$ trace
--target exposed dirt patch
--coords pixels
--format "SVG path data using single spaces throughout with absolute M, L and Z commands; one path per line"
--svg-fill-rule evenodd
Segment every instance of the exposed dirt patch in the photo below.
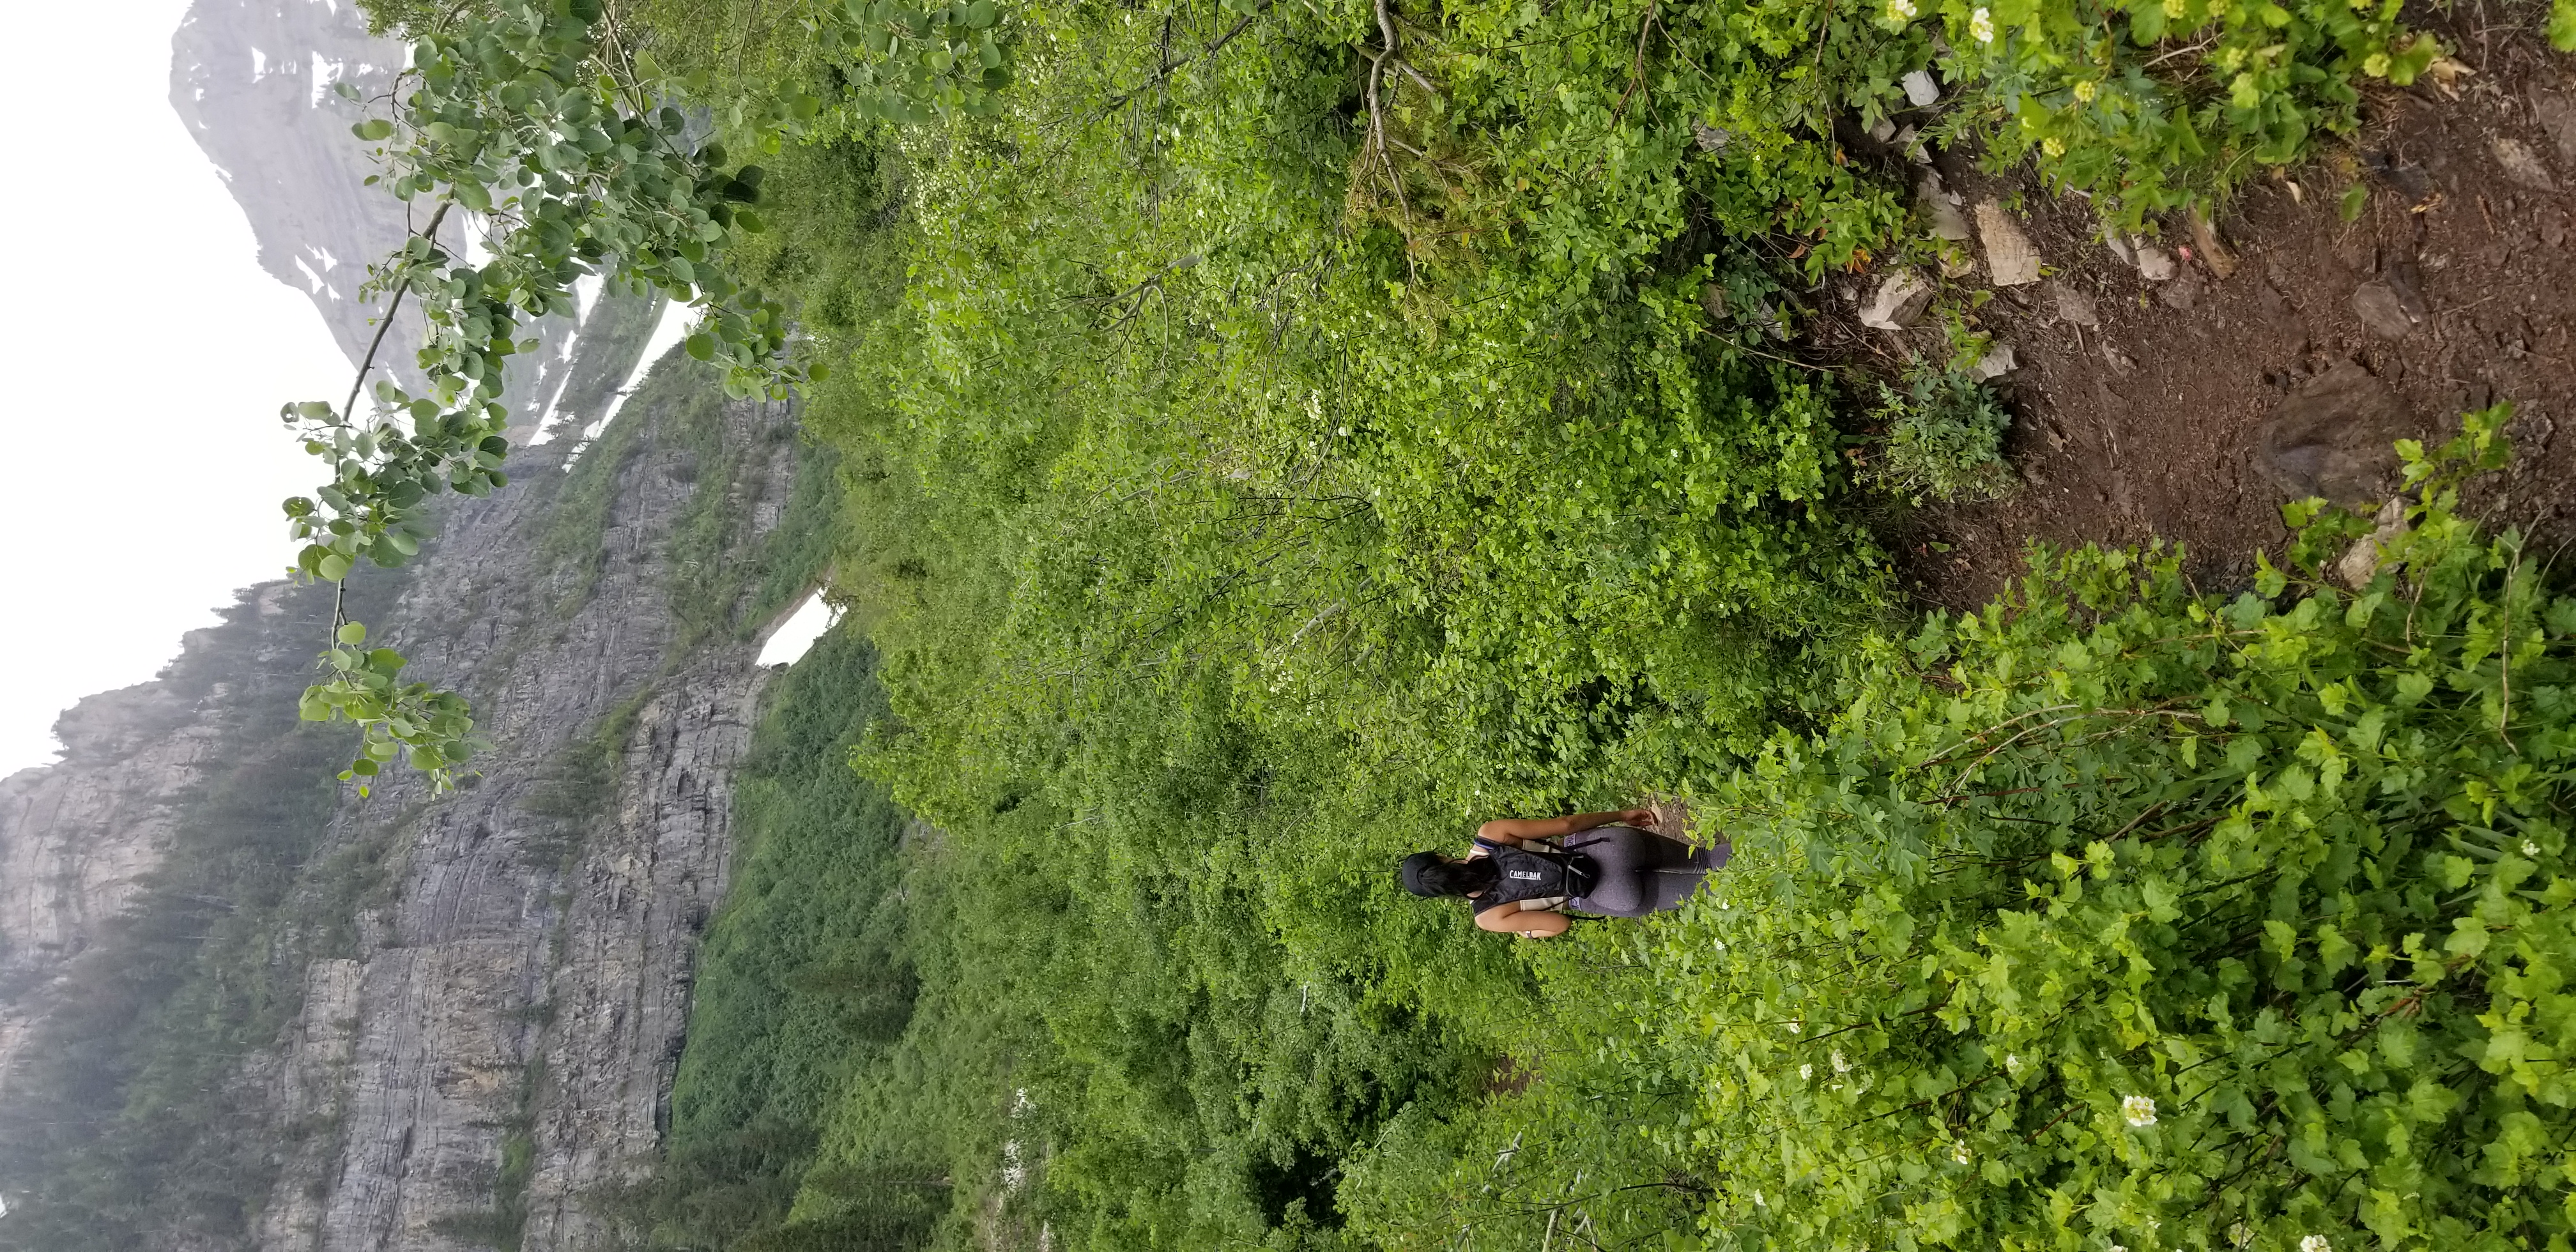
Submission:
M 2349 361 L 2373 376 L 2393 405 L 2363 425 L 2432 440 L 2457 430 L 2457 413 L 2505 399 L 2518 405 L 2516 466 L 2472 502 L 2476 513 L 2560 539 L 2576 531 L 2576 436 L 2556 429 L 2576 416 L 2576 76 L 2576 59 L 2552 54 L 2534 27 L 2538 13 L 2514 9 L 2521 26 L 2488 25 L 2466 10 L 2418 15 L 2474 72 L 2373 97 L 2362 132 L 2296 174 L 2255 185 L 2218 225 L 2229 256 L 2213 257 L 2180 220 L 2157 241 L 2177 260 L 2174 278 L 2153 283 L 2101 242 L 2088 204 L 1944 163 L 1945 182 L 1971 206 L 2020 193 L 2020 222 L 2050 270 L 2044 281 L 2001 289 L 1978 315 L 1981 327 L 2013 346 L 2019 367 L 1997 382 L 2018 415 L 2008 447 L 2025 485 L 2002 502 L 1926 509 L 1907 528 L 1902 568 L 1909 586 L 1930 602 L 1961 609 L 1984 603 L 2021 569 L 2025 540 L 2135 544 L 2156 537 L 2186 545 L 2203 585 L 2224 586 L 2250 572 L 2255 551 L 2283 542 L 2281 456 L 2265 457 L 2265 427 L 2293 396 L 2350 387 Z M 1837 317 L 1818 333 L 1846 353 L 1893 349 L 1892 337 Z M 2342 221 L 2343 192 L 2357 182 L 2369 190 L 2359 217 Z M 1857 309 L 1866 293 L 1846 288 L 1838 303 Z

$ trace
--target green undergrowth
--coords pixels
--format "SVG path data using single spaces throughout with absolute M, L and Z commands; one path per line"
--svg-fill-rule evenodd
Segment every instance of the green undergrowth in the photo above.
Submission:
M 1421 7 L 1303 0 L 1206 6 L 1000 5 L 1012 80 L 989 114 L 897 127 L 877 123 L 816 31 L 870 20 L 867 5 L 785 22 L 767 5 L 642 3 L 634 15 L 663 67 L 697 75 L 714 125 L 764 164 L 757 234 L 729 257 L 746 281 L 787 294 L 829 375 L 809 392 L 805 426 L 837 459 L 844 524 L 826 540 L 839 595 L 877 651 L 884 710 L 812 734 L 937 832 L 865 867 L 814 859 L 792 888 L 854 926 L 899 893 L 883 966 L 915 979 L 909 1018 L 885 1040 L 787 1030 L 825 994 L 781 981 L 856 940 L 758 920 L 720 922 L 683 1085 L 761 1136 L 703 1157 L 698 1216 L 655 1218 L 665 1246 L 1452 1247 L 1464 1229 L 1511 1227 L 1494 1245 L 1732 1238 L 1718 1159 L 1689 1140 L 1702 1089 L 1599 1015 L 1606 995 L 1661 1023 L 1646 955 L 1593 931 L 1552 949 L 1505 944 L 1394 890 L 1385 868 L 1406 851 L 1455 846 L 1485 817 L 1623 806 L 1653 789 L 1723 797 L 1789 736 L 1846 735 L 1853 708 L 1906 699 L 1884 641 L 1910 632 L 1870 529 L 1881 493 L 1981 494 L 2003 486 L 1991 396 L 1927 396 L 1887 445 L 1862 435 L 1870 393 L 1793 358 L 1806 300 L 1824 275 L 1925 256 L 1902 157 L 1843 142 L 1882 118 L 2090 193 L 2111 227 L 2135 230 L 2351 124 L 2361 86 L 2420 73 L 2439 48 L 2346 1 L 2133 4 L 1475 3 Z M 772 1123 L 709 1076 L 756 1073 L 771 1049 L 796 1072 L 761 1089 L 793 1105 Z M 1913 110 L 1899 82 L 1929 66 L 1943 102 Z
M 1673 918 L 1586 928 L 1559 944 L 1508 944 L 1387 886 L 1386 860 L 1461 823 L 1399 779 L 1359 776 L 1323 742 L 1259 736 L 1202 700 L 1151 724 L 1086 726 L 1083 767 L 1129 785 L 1074 809 L 1043 787 L 1008 793 L 860 869 L 753 845 L 789 874 L 720 924 L 710 952 L 832 968 L 836 940 L 745 921 L 781 907 L 879 931 L 913 996 L 900 1030 L 777 1049 L 730 1025 L 692 1042 L 692 1062 L 765 1075 L 773 1059 L 837 1059 L 758 1090 L 795 1095 L 792 1165 L 765 1176 L 763 1220 L 668 1246 L 1401 1247 L 1499 1246 L 2176 1248 L 2550 1247 L 2567 1232 L 2564 1057 L 2576 1035 L 2564 990 L 2576 881 L 2561 874 L 2576 733 L 2576 604 L 2540 555 L 2457 514 L 2460 474 L 2501 460 L 2498 409 L 2411 472 L 2420 499 L 2367 587 L 2325 577 L 2370 523 L 2299 507 L 2294 549 L 2241 593 L 2199 592 L 2169 550 L 2034 552 L 2031 577 L 1986 611 L 1862 641 L 1829 724 L 1785 732 L 1686 797 L 1736 853 L 1717 885 Z M 820 786 L 863 787 L 820 764 L 886 730 L 900 709 L 848 710 L 783 686 L 769 719 L 815 714 L 795 739 Z M 789 1020 L 831 978 L 729 972 L 711 961 L 701 993 Z M 849 818 L 817 823 L 813 844 L 855 858 L 892 847 Z M 758 1125 L 733 1102 L 713 1125 Z
M 809 1177 L 817 1194 L 840 1194 L 893 1235 L 917 1235 L 949 1207 L 944 1145 L 927 1144 L 878 1195 L 859 1172 L 813 1175 L 820 1137 L 839 1101 L 893 1065 L 889 1052 L 912 1018 L 919 979 L 913 965 L 917 940 L 903 888 L 913 872 L 899 856 L 907 820 L 879 788 L 846 769 L 846 751 L 884 709 L 873 647 L 852 631 L 831 632 L 767 690 L 751 752 L 735 779 L 735 862 L 726 903 L 711 923 L 700 960 L 689 1047 L 672 1093 L 672 1124 L 661 1173 L 612 1206 L 639 1244 L 662 1247 L 770 1246 L 786 1235 L 791 1206 Z
M 1919 503 L 1928 498 L 1947 501 L 1992 499 L 2007 493 L 2017 480 L 2002 450 L 2012 416 L 1999 399 L 1971 376 L 1922 364 L 1906 373 L 1903 391 L 1884 383 L 1879 384 L 1880 402 L 1873 415 L 1886 425 L 1886 438 L 1866 472 L 1871 478 Z
M 2473 415 L 2440 472 L 2418 461 L 2423 496 L 2369 585 L 2351 590 L 2325 574 L 2369 523 L 2337 514 L 2305 526 L 2287 562 L 2235 596 L 2196 592 L 2169 551 L 2039 553 L 2027 582 L 1988 610 L 1875 646 L 1846 713 L 1820 735 L 1782 735 L 1746 770 L 1695 799 L 1737 849 L 1723 880 L 1671 922 L 1549 951 L 1538 965 L 1567 1014 L 1526 1052 L 1537 1081 L 1519 1097 L 1459 1118 L 1424 1114 L 1365 1165 L 1365 1226 L 1390 1246 L 1434 1246 L 1470 1229 L 1500 1247 L 1576 1229 L 1612 1245 L 2248 1249 L 2557 1248 L 2576 1224 L 2567 1202 L 2576 898 L 2565 860 L 2576 763 L 2576 600 L 2518 533 L 2489 534 L 2456 512 L 2458 469 L 2497 461 L 2501 410 Z M 1640 1132 L 1610 1146 L 1583 1128 L 1605 1112 Z

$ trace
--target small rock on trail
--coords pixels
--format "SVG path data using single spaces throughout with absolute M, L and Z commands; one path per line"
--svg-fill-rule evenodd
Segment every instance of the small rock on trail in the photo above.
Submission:
M 2036 282 L 2040 277 L 2040 255 L 2021 228 L 1999 202 L 1989 199 L 1978 202 L 1975 212 L 1977 231 L 1984 247 L 1990 276 L 1997 286 L 2015 286 Z
M 2339 578 L 2349 587 L 2359 590 L 2367 586 L 2378 570 L 2385 546 L 2407 530 L 2405 498 L 2392 496 L 2374 516 L 2374 532 L 2356 541 L 2337 563 L 2336 570 Z
M 2290 500 L 2318 496 L 2352 509 L 2369 507 L 2387 498 L 2397 486 L 2398 463 L 2393 444 L 2417 428 L 2412 414 L 2390 389 L 2361 365 L 2346 360 L 2305 383 L 2278 406 L 2260 431 L 2260 461 Z
M 2350 302 L 2354 314 L 2374 334 L 2392 341 L 2403 339 L 2430 314 L 2422 293 L 2419 269 L 2411 257 L 2401 253 L 2385 258 L 2379 278 L 2357 286 Z
M 2196 268 L 2182 268 L 2175 278 L 2158 289 L 2158 298 L 2165 305 L 2178 311 L 2187 312 L 2194 308 L 2206 285 Z
M 1926 170 L 1917 181 L 1916 195 L 1934 237 L 1953 242 L 1965 242 L 1971 238 L 1968 222 L 1957 206 L 1957 199 L 1946 191 L 1938 174 Z
M 2552 93 L 2539 93 L 2532 98 L 2532 111 L 2535 119 L 2551 137 L 2563 161 L 2576 165 L 2576 102 L 2565 96 Z
M 2062 279 L 2052 279 L 2049 285 L 2056 313 L 2059 318 L 2075 325 L 2090 328 L 2100 325 L 2095 300 L 2079 288 Z
M 2516 139 L 2499 136 L 2491 140 L 2492 149 L 2500 168 L 2511 181 L 2536 190 L 2556 191 L 2554 179 L 2530 147 Z
M 1911 270 L 1889 274 L 1881 283 L 1869 304 L 1861 312 L 1860 319 L 1864 325 L 1877 329 L 1894 331 L 1903 329 L 1917 319 L 1929 305 L 1934 295 L 1934 288 Z

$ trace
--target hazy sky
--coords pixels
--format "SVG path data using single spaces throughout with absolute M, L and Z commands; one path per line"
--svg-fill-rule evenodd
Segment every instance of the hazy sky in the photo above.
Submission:
M 147 680 L 175 654 L 181 633 L 210 623 L 234 588 L 281 574 L 293 555 L 276 501 L 309 487 L 318 467 L 288 441 L 274 414 L 285 400 L 340 397 L 351 372 L 309 300 L 260 271 L 247 221 L 167 103 L 171 42 L 186 0 L 133 0 L 106 20 L 84 5 L 19 6 L 0 45 L 0 115 L 20 118 L 0 200 L 0 237 L 11 239 L 11 298 L 0 304 L 0 373 L 12 380 L 0 416 L 7 447 L 0 485 L 0 768 L 0 775 L 51 759 L 53 718 L 82 695 Z

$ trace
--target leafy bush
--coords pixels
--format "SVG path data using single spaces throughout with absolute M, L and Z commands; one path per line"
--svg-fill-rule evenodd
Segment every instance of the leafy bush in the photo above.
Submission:
M 2439 41 L 2405 30 L 2398 0 L 2046 0 L 1938 0 L 1924 21 L 1938 20 L 1947 37 L 1941 65 L 1953 82 L 1971 83 L 1964 108 L 1943 122 L 1952 133 L 1974 132 L 1989 141 L 1988 159 L 2001 167 L 2031 157 L 2053 181 L 2090 192 L 2113 225 L 2134 230 L 2146 217 L 2207 199 L 2248 168 L 2297 161 L 2316 132 L 2351 129 L 2364 80 L 2410 84 L 2441 54 Z M 1916 0 L 1884 0 L 1884 20 L 1907 31 L 1916 29 Z
M 2015 478 L 2002 453 L 2003 437 L 2013 418 L 1990 391 L 1970 376 L 1926 365 L 1908 372 L 1903 392 L 1881 382 L 1882 403 L 1876 416 L 1886 425 L 1886 442 L 1875 450 L 1874 478 L 1892 489 L 1912 496 L 1918 503 L 1926 496 L 1945 501 L 1990 499 L 2009 492 Z
M 2087 551 L 2048 557 L 2012 600 L 1880 649 L 1848 712 L 1825 735 L 1780 738 L 1753 768 L 1702 798 L 1736 842 L 1735 864 L 1679 923 L 1634 937 L 1637 970 L 1594 1008 L 1510 1126 L 1561 1125 L 1576 1095 L 1621 1082 L 1623 1107 L 1664 1111 L 1626 1164 L 1699 1189 L 1698 1232 L 1707 1247 L 1916 1245 L 2177 1248 L 2543 1247 L 2568 1237 L 2569 1053 L 2576 1027 L 2564 971 L 2576 944 L 2576 885 L 2565 863 L 2576 744 L 2576 598 L 2552 592 L 2518 534 L 2487 537 L 2458 512 L 2457 471 L 2498 461 L 2502 409 L 2469 415 L 2466 434 L 2409 470 L 2426 494 L 2373 581 L 2355 593 L 2328 584 L 2323 572 L 2369 524 L 2340 514 L 2308 522 L 2285 568 L 2232 598 L 2193 592 L 2173 555 Z

